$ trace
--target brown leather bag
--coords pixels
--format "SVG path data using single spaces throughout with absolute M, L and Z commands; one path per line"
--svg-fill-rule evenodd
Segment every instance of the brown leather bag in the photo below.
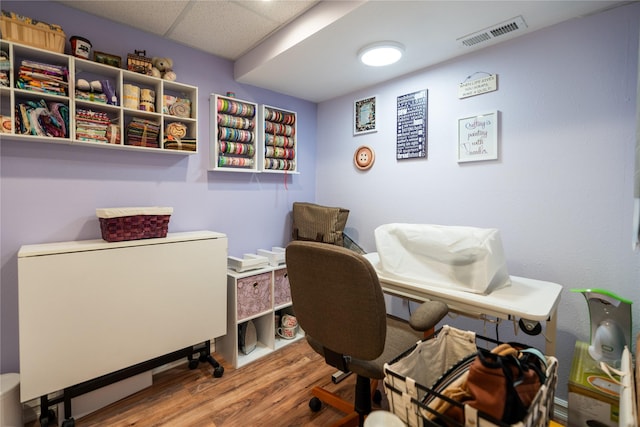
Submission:
M 315 241 L 343 246 L 343 233 L 347 220 L 349 214 L 349 210 L 338 207 L 330 207 L 304 202 L 293 202 L 293 211 L 292 240 L 304 240 Z
M 502 344 L 491 351 L 480 348 L 463 379 L 454 386 L 444 390 L 442 394 L 462 404 L 468 405 L 499 421 L 508 424 L 514 424 L 524 419 L 531 404 L 541 386 L 546 380 L 544 363 L 539 352 L 530 352 L 525 349 L 519 350 L 520 346 L 509 344 Z M 461 405 L 454 405 L 441 401 L 436 410 L 442 414 L 439 420 L 442 425 L 465 425 L 464 410 Z
M 545 381 L 544 369 L 540 364 L 541 360 L 533 354 L 521 352 L 510 346 L 503 352 L 490 352 L 484 349 L 479 349 L 477 356 L 470 368 L 467 380 L 467 389 L 473 397 L 465 403 L 497 419 L 509 424 L 513 424 L 524 419 L 528 409 L 541 386 Z

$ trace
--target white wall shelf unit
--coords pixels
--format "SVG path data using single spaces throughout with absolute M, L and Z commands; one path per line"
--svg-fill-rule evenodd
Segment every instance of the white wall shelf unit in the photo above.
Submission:
M 210 97 L 210 125 L 212 129 L 210 133 L 210 161 L 209 170 L 241 172 L 258 172 L 258 141 L 257 132 L 258 104 L 232 97 L 213 94 Z
M 297 166 L 297 155 L 298 151 L 297 140 L 297 113 L 295 112 L 267 105 L 263 105 L 260 110 L 261 114 L 261 133 L 260 137 L 262 149 L 260 151 L 260 169 L 263 172 L 274 173 L 298 173 Z
M 276 333 L 275 314 L 280 313 L 294 314 L 292 304 L 286 266 L 281 265 L 276 267 L 272 266 L 239 273 L 228 269 L 227 276 L 227 335 L 216 339 L 216 351 L 220 353 L 224 359 L 237 368 L 257 360 L 283 347 L 304 337 L 304 332 L 299 329 L 294 339 L 286 339 L 279 337 Z M 241 324 L 249 320 L 253 320 L 257 334 L 257 343 L 255 349 L 248 354 L 241 353 L 239 346 L 238 328 Z
M 197 115 L 198 87 L 169 81 L 67 55 L 0 40 L 0 49 L 8 54 L 10 64 L 6 81 L 0 79 L 0 114 L 2 121 L 1 138 L 11 140 L 69 144 L 79 146 L 186 155 L 198 153 L 197 130 Z M 18 125 L 29 118 L 22 116 L 20 106 L 47 108 L 56 124 L 62 116 L 63 126 L 49 128 L 50 132 L 28 131 Z M 29 63 L 23 61 L 31 61 L 64 69 L 67 74 L 65 78 L 49 79 L 53 86 L 61 89 L 59 94 L 41 90 L 42 77 L 37 69 L 29 68 Z M 116 97 L 103 96 L 97 89 L 97 82 L 101 88 L 112 87 Z M 20 78 L 22 72 L 35 79 L 30 83 Z M 90 83 L 91 89 L 84 90 L 84 86 L 78 84 L 79 80 Z M 157 137 L 153 136 L 152 131 L 157 131 Z M 49 119 L 45 112 L 44 119 Z

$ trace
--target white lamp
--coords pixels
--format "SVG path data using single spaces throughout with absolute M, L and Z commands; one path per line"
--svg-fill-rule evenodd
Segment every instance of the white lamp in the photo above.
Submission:
M 399 43 L 391 41 L 384 41 L 382 42 L 377 42 L 363 47 L 358 53 L 359 60 L 366 65 L 373 66 L 383 66 L 392 64 L 398 61 L 402 57 L 404 50 L 404 46 Z

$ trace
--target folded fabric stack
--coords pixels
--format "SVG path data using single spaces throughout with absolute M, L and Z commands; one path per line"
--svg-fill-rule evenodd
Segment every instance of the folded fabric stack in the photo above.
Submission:
M 196 152 L 196 138 L 186 138 L 179 141 L 173 140 L 170 138 L 165 138 L 164 145 L 163 145 L 165 149 L 184 151 L 191 151 Z
M 19 88 L 44 93 L 66 96 L 68 89 L 68 69 L 63 66 L 48 64 L 27 60 L 23 60 L 19 69 L 18 78 L 16 82 L 16 87 Z
M 103 104 L 118 105 L 119 103 L 114 84 L 111 80 L 106 79 L 89 81 L 85 79 L 78 79 L 76 83 L 75 96 L 77 100 L 101 103 Z
M 102 93 L 98 93 L 83 91 L 76 88 L 76 100 L 87 101 L 102 103 L 106 104 L 108 100 L 106 94 Z
M 106 135 L 110 120 L 106 113 L 80 109 L 76 109 L 76 139 L 81 141 L 96 142 L 108 142 Z
M 4 86 L 6 87 L 10 86 L 9 71 L 10 73 L 10 63 L 7 52 L 0 51 L 0 86 Z
M 126 145 L 130 145 L 157 148 L 159 147 L 158 138 L 160 127 L 159 123 L 150 120 L 139 118 L 133 118 L 127 128 L 127 138 Z
M 28 101 L 24 103 L 17 104 L 15 108 L 16 112 L 15 116 L 16 120 L 16 133 L 43 136 L 65 138 L 69 138 L 69 107 L 65 104 L 54 102 L 47 103 L 43 100 L 37 101 Z

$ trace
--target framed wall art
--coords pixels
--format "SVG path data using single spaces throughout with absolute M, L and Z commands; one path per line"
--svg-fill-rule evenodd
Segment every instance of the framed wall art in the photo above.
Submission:
M 377 97 L 375 96 L 364 98 L 354 101 L 354 135 L 357 135 L 374 132 L 378 130 L 377 126 L 376 105 Z
M 117 68 L 121 68 L 121 63 L 122 61 L 120 56 L 109 54 L 107 53 L 94 51 L 94 61 L 103 64 L 109 65 Z
M 465 162 L 491 160 L 498 159 L 498 134 L 499 112 L 496 110 L 488 113 L 461 118 L 458 121 L 458 162 Z
M 427 118 L 428 92 L 426 89 L 397 97 L 397 127 L 396 156 L 397 160 L 416 158 L 423 158 L 427 157 Z

